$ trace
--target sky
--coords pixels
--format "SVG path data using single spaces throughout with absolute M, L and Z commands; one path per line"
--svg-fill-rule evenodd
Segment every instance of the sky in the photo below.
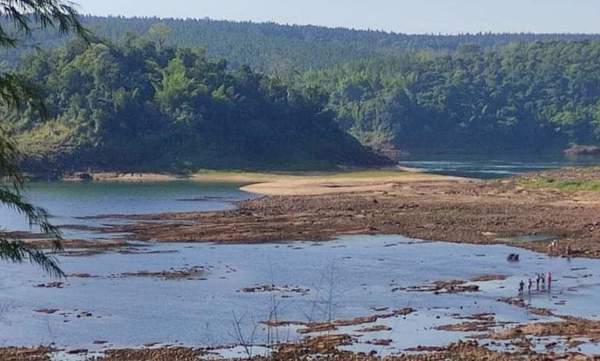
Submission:
M 206 18 L 262 22 L 270 21 L 285 24 L 305 24 L 390 31 L 406 33 L 470 33 L 491 31 L 496 32 L 534 32 L 541 33 L 558 32 L 581 33 L 600 33 L 600 0 L 165 0 L 71 0 L 79 4 L 80 13 L 99 15 L 147 16 L 186 18 Z

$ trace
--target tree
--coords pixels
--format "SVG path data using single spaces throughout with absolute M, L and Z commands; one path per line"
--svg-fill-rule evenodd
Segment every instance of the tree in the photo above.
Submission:
M 166 45 L 173 32 L 173 31 L 167 24 L 163 23 L 156 23 L 151 26 L 147 34 L 148 39 L 154 42 L 159 50 L 162 50 Z
M 16 47 L 19 43 L 20 37 L 26 37 L 30 35 L 33 27 L 38 26 L 43 29 L 48 28 L 54 28 L 61 34 L 74 33 L 87 39 L 88 34 L 79 21 L 77 11 L 70 3 L 60 0 L 0 0 L 0 15 L 11 23 L 13 28 L 9 29 L 5 26 L 0 25 L 0 47 L 9 48 Z M 53 244 L 56 249 L 61 249 L 60 234 L 59 229 L 51 224 L 47 212 L 43 209 L 35 206 L 26 201 L 22 193 L 25 178 L 16 165 L 18 157 L 18 152 L 15 144 L 0 127 L 0 203 L 22 214 L 28 221 L 31 227 L 36 227 L 50 238 L 54 240 Z M 59 268 L 55 259 L 42 251 L 21 241 L 10 239 L 10 234 L 0 229 L 0 259 L 18 263 L 28 261 L 41 267 L 48 273 L 58 276 L 64 276 L 63 271 Z M 7 108 L 19 108 L 26 103 L 45 116 L 45 107 L 34 86 L 15 74 L 6 73 L 0 75 L 0 106 Z

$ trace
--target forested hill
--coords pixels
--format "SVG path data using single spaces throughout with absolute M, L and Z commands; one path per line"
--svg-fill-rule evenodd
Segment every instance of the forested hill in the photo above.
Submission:
M 57 50 L 43 51 L 29 57 L 20 68 L 20 74 L 41 87 L 41 91 L 48 107 L 49 117 L 42 117 L 30 110 L 3 115 L 9 129 L 25 156 L 23 163 L 25 169 L 38 172 L 88 169 L 121 170 L 155 170 L 192 171 L 200 168 L 257 169 L 315 169 L 324 167 L 381 165 L 389 162 L 364 148 L 357 140 L 338 128 L 331 113 L 323 111 L 324 99 L 319 91 L 308 87 L 303 92 L 286 86 L 277 79 L 255 73 L 247 67 L 228 71 L 224 61 L 210 61 L 198 50 L 170 47 L 132 37 L 128 42 L 118 46 L 99 43 L 88 46 L 79 41 Z
M 378 31 L 362 31 L 339 28 L 330 28 L 314 26 L 291 26 L 272 23 L 262 23 L 219 21 L 205 19 L 195 20 L 107 17 L 85 16 L 83 20 L 84 24 L 98 36 L 117 42 L 123 39 L 129 33 L 157 38 L 161 38 L 170 45 L 205 48 L 210 59 L 227 59 L 232 67 L 236 68 L 242 65 L 250 65 L 255 71 L 286 73 L 295 70 L 301 71 L 329 67 L 339 63 L 374 57 L 381 55 L 394 55 L 410 50 L 429 50 L 437 52 L 454 51 L 464 44 L 472 44 L 487 48 L 503 45 L 514 42 L 535 42 L 539 41 L 600 39 L 600 35 L 570 34 L 493 34 L 489 33 L 457 35 L 415 35 L 397 34 Z M 43 47 L 53 47 L 64 44 L 66 40 L 50 32 L 36 32 L 26 48 Z M 20 46 L 19 50 L 3 50 L 0 54 L 0 59 L 13 66 L 23 51 Z
M 329 96 L 329 109 L 335 112 L 339 123 L 364 143 L 379 146 L 391 146 L 414 153 L 553 152 L 559 152 L 570 143 L 600 144 L 600 41 L 515 44 L 492 50 L 466 46 L 451 54 L 433 57 L 429 54 L 410 54 L 340 65 L 327 70 L 308 72 L 300 80 L 307 87 L 321 87 Z

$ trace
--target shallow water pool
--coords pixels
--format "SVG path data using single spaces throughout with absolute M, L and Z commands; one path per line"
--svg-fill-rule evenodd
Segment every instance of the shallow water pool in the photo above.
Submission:
M 298 339 L 295 328 L 270 329 L 259 323 L 269 319 L 304 321 L 323 321 L 372 315 L 380 308 L 398 309 L 412 306 L 416 312 L 407 316 L 395 317 L 376 322 L 391 327 L 391 331 L 361 334 L 356 348 L 364 351 L 376 348 L 366 342 L 374 338 L 393 339 L 392 345 L 377 347 L 381 352 L 394 353 L 420 345 L 445 345 L 462 338 L 466 334 L 434 330 L 437 326 L 461 322 L 456 316 L 495 312 L 498 320 L 521 323 L 544 318 L 530 314 L 527 310 L 496 301 L 501 297 L 516 297 L 518 283 L 540 272 L 552 272 L 555 281 L 551 292 L 534 292 L 524 297 L 533 306 L 553 309 L 557 313 L 598 319 L 600 296 L 600 262 L 594 260 L 553 258 L 505 246 L 482 246 L 418 241 L 399 236 L 353 236 L 326 243 L 303 242 L 253 245 L 173 244 L 145 246 L 133 253 L 109 253 L 83 257 L 61 256 L 62 267 L 69 274 L 86 274 L 87 278 L 71 277 L 64 281 L 63 288 L 40 288 L 34 286 L 53 282 L 34 267 L 0 263 L 0 271 L 4 276 L 0 282 L 0 345 L 34 345 L 54 343 L 60 347 L 99 349 L 106 347 L 138 347 L 152 343 L 204 346 L 240 343 L 240 337 L 257 344 Z M 490 274 L 507 275 L 507 280 L 480 283 L 481 292 L 436 295 L 431 292 L 411 292 L 396 289 L 430 284 L 434 281 L 471 278 Z M 148 277 L 122 277 L 121 273 L 178 269 L 201 265 L 208 271 L 201 278 L 176 280 Z M 243 288 L 267 284 L 277 286 L 278 290 L 270 292 L 241 292 Z M 514 264 L 506 262 L 506 255 L 519 252 L 522 262 Z M 348 333 L 365 326 L 348 327 Z M 242 335 L 236 332 L 236 323 L 240 325 Z M 292 289 L 308 289 L 299 293 Z

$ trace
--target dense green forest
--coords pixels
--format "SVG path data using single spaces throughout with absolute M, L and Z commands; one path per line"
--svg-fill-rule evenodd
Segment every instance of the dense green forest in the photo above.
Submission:
M 515 42 L 530 42 L 562 40 L 566 41 L 600 39 L 600 35 L 570 34 L 494 34 L 490 33 L 453 35 L 414 35 L 311 26 L 280 25 L 273 23 L 260 24 L 248 22 L 217 21 L 208 19 L 174 19 L 103 17 L 85 16 L 81 21 L 98 36 L 116 42 L 122 40 L 128 32 L 142 36 L 150 33 L 151 37 L 166 36 L 165 41 L 171 45 L 194 48 L 201 47 L 206 49 L 208 58 L 215 60 L 225 58 L 234 69 L 246 64 L 256 71 L 271 73 L 286 74 L 291 72 L 330 67 L 339 63 L 387 55 L 399 55 L 408 50 L 427 50 L 435 52 L 453 52 L 463 44 L 472 44 L 487 48 L 500 46 Z M 49 31 L 34 32 L 33 37 L 17 49 L 0 51 L 0 57 L 4 62 L 4 66 L 13 66 L 23 53 L 38 47 L 50 48 L 65 44 L 67 39 Z M 157 24 L 164 24 L 166 31 L 161 34 L 150 31 Z
M 31 111 L 4 115 L 25 156 L 24 165 L 33 170 L 110 169 L 284 168 L 317 168 L 335 165 L 366 165 L 387 163 L 364 146 L 385 150 L 402 150 L 415 154 L 448 153 L 556 153 L 571 144 L 600 144 L 600 41 L 593 35 L 512 35 L 416 36 L 302 26 L 289 26 L 204 20 L 164 20 L 85 17 L 86 25 L 109 38 L 88 46 L 76 40 L 63 45 L 66 39 L 37 33 L 45 47 L 23 57 L 18 66 L 20 74 L 34 84 L 40 84 L 51 117 L 43 118 Z M 220 54 L 231 56 L 233 63 L 215 58 Z M 257 72 L 244 62 L 268 71 Z M 284 73 L 280 65 L 289 66 Z
M 378 147 L 391 146 L 414 153 L 521 152 L 549 152 L 558 151 L 570 143 L 597 144 L 600 139 L 600 41 L 582 41 L 578 42 L 557 42 L 509 45 L 500 49 L 482 49 L 476 46 L 463 46 L 454 53 L 436 56 L 425 53 L 414 53 L 340 65 L 326 70 L 307 72 L 299 81 L 308 87 L 319 87 L 329 95 L 328 108 L 336 113 L 340 125 L 363 142 Z
M 280 80 L 253 72 L 247 67 L 229 71 L 226 61 L 209 61 L 201 50 L 173 47 L 132 36 L 119 46 L 105 43 L 87 44 L 77 41 L 57 50 L 41 51 L 25 59 L 19 73 L 30 82 L 38 84 L 48 107 L 49 117 L 42 117 L 31 110 L 3 115 L 25 156 L 24 168 L 38 172 L 92 169 L 127 170 L 192 170 L 200 168 L 310 168 L 385 164 L 385 160 L 369 152 L 355 139 L 338 128 L 331 113 L 323 110 L 325 100 L 318 90 L 305 86 L 302 91 L 285 86 Z

